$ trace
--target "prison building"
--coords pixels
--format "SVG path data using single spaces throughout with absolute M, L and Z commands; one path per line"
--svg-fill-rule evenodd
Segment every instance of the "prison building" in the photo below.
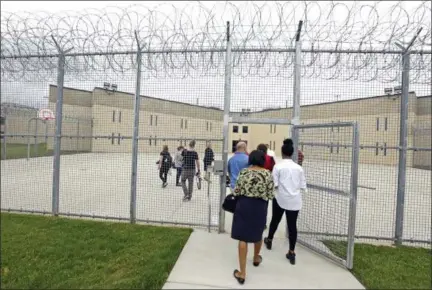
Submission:
M 16 144 L 28 144 L 28 137 L 24 136 L 29 132 L 35 132 L 37 124 L 33 121 L 37 118 L 38 111 L 36 108 L 24 105 L 13 103 L 5 102 L 1 104 L 0 114 L 1 120 L 1 128 L 2 134 L 10 134 L 15 136 L 6 136 L 6 142 Z M 38 142 L 43 142 L 42 138 L 35 140 L 35 138 L 30 139 L 33 145 L 35 141 Z M 40 127 L 39 130 L 43 131 L 43 127 Z M 23 136 L 18 136 L 20 134 Z
M 191 140 L 198 139 L 196 150 L 200 152 L 204 151 L 206 144 L 206 140 L 216 140 L 212 142 L 215 152 L 222 152 L 223 111 L 219 109 L 166 100 L 145 96 L 141 96 L 139 127 L 139 152 L 154 153 L 160 152 L 163 145 L 167 145 L 172 153 L 180 145 L 187 146 Z M 78 90 L 70 88 L 64 88 L 63 101 L 63 114 L 74 118 L 90 120 L 90 126 L 83 127 L 79 132 L 86 142 L 81 148 L 92 152 L 132 153 L 132 141 L 134 118 L 134 95 L 129 93 L 114 91 L 96 87 L 93 91 Z M 50 86 L 49 101 L 49 108 L 54 111 L 57 95 L 57 86 Z M 74 150 L 76 139 L 63 138 L 62 143 L 62 150 Z M 77 129 L 75 124 L 67 127 L 63 126 L 62 135 L 76 135 Z M 96 138 L 87 138 L 83 136 L 93 136 Z M 48 148 L 53 146 L 51 141 Z
M 372 97 L 301 106 L 301 124 L 312 124 L 350 122 L 355 121 L 359 123 L 361 148 L 360 159 L 361 163 L 388 165 L 398 165 L 399 130 L 400 124 L 400 95 L 385 95 Z M 410 150 L 407 155 L 407 164 L 412 167 L 423 168 L 431 168 L 431 102 L 432 96 L 417 97 L 413 91 L 409 94 L 408 123 L 408 147 L 429 148 L 429 151 L 422 150 L 416 151 Z M 311 143 L 326 143 L 334 146 L 328 146 L 327 151 L 321 147 L 307 146 L 307 150 L 314 158 L 347 160 L 351 151 L 339 145 L 351 144 L 351 134 L 344 128 L 334 128 L 326 131 L 321 129 L 300 131 L 300 142 Z M 270 124 L 262 125 L 232 124 L 230 131 L 230 142 L 237 142 L 234 140 L 243 140 L 247 142 L 250 148 L 255 148 L 260 143 L 266 143 L 279 155 L 283 139 L 291 135 L 291 126 Z M 292 108 L 282 108 L 280 109 L 270 109 L 257 112 L 251 112 L 247 117 L 256 118 L 281 118 L 292 119 Z
M 133 116 L 134 94 L 97 87 L 90 91 L 80 90 L 72 88 L 64 88 L 63 114 L 71 119 L 88 120 L 84 125 L 71 121 L 63 124 L 63 135 L 90 137 L 94 138 L 70 138 L 62 138 L 62 150 L 74 150 L 80 145 L 80 151 L 128 153 L 132 152 Z M 303 124 L 350 122 L 355 121 L 359 123 L 361 149 L 360 162 L 368 164 L 397 165 L 398 161 L 400 100 L 400 95 L 386 95 L 365 98 L 301 106 L 301 119 Z M 199 139 L 196 149 L 201 153 L 205 147 L 205 140 L 212 139 L 222 140 L 223 118 L 223 111 L 219 109 L 189 104 L 146 96 L 141 96 L 139 135 L 139 152 L 159 153 L 163 145 L 168 145 L 172 153 L 179 144 L 186 146 L 191 139 Z M 291 135 L 291 129 L 289 125 L 266 124 L 229 124 L 229 149 L 234 150 L 236 143 L 241 140 L 247 142 L 249 150 L 256 148 L 258 144 L 265 143 L 280 156 L 280 147 L 283 140 Z M 327 130 L 300 130 L 300 142 L 310 144 L 319 142 L 329 144 L 328 148 L 321 148 L 305 145 L 301 147 L 311 158 L 348 160 L 351 152 L 343 144 L 350 144 L 352 135 L 347 129 L 335 127 Z M 418 97 L 412 91 L 409 96 L 408 120 L 409 134 L 408 147 L 431 148 L 431 96 Z M 407 157 L 407 166 L 431 169 L 431 150 L 410 150 Z M 249 112 L 248 118 L 279 118 L 291 119 L 292 107 Z M 52 84 L 49 89 L 49 108 L 55 112 L 57 88 Z M 222 153 L 222 141 L 213 141 L 213 146 L 216 153 Z M 54 133 L 54 122 L 51 122 L 50 132 Z M 48 148 L 52 148 L 52 140 L 48 143 Z M 240 114 L 234 112 L 230 115 Z

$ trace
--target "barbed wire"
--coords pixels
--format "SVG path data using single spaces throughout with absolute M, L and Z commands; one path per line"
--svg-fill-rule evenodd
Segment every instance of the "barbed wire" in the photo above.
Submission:
M 47 13 L 3 13 L 1 21 L 1 67 L 3 78 L 22 79 L 29 75 L 43 79 L 51 76 L 57 65 L 58 51 L 52 35 L 62 50 L 72 48 L 66 60 L 67 73 L 80 74 L 90 71 L 110 71 L 121 74 L 135 69 L 136 40 L 133 32 L 137 31 L 140 44 L 143 48 L 143 69 L 149 77 L 182 77 L 206 74 L 210 71 L 220 75 L 224 73 L 226 29 L 225 20 L 231 20 L 232 33 L 234 74 L 241 76 L 290 76 L 292 72 L 294 38 L 298 21 L 303 19 L 302 41 L 304 53 L 302 61 L 303 76 L 336 79 L 348 75 L 350 80 L 393 82 L 399 78 L 401 57 L 394 43 L 399 42 L 406 45 L 419 29 L 424 28 L 412 47 L 411 69 L 415 72 L 410 75 L 412 83 L 431 84 L 431 5 L 429 1 L 410 3 L 410 10 L 403 8 L 403 2 L 391 3 L 377 2 L 372 5 L 354 0 L 351 5 L 333 2 L 327 4 L 306 1 L 302 2 L 266 2 L 262 4 L 252 2 L 244 3 L 230 2 L 220 3 L 210 6 L 206 3 L 192 2 L 181 8 L 167 4 L 150 7 L 139 5 L 53 14 Z

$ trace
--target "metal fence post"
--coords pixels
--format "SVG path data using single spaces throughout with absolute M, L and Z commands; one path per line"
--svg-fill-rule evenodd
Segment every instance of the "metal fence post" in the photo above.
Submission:
M 78 118 L 77 125 L 77 136 L 76 149 L 76 153 L 79 153 L 79 142 L 80 144 L 79 140 L 80 141 L 79 137 L 80 133 L 80 122 Z
M 8 116 L 7 109 L 5 113 L 4 126 L 4 130 L 3 143 L 4 141 L 3 148 L 3 160 L 7 160 L 7 135 L 6 137 L 8 130 Z
M 39 118 L 38 117 L 35 121 L 35 141 L 34 139 L 35 143 L 35 154 L 37 158 L 39 155 L 38 136 L 37 138 L 38 134 L 38 122 Z
M 7 148 L 6 144 L 7 142 L 7 137 L 6 139 L 7 131 L 7 127 L 6 122 L 7 114 L 5 114 L 5 118 L 3 122 L 3 128 L 4 128 L 2 133 L 3 135 L 1 139 L 2 145 L 2 159 L 5 160 L 6 160 Z
M 298 26 L 297 35 L 296 33 L 295 51 L 294 70 L 293 99 L 292 122 L 291 120 L 292 125 L 300 125 L 300 93 L 301 71 L 301 42 L 300 38 L 303 21 L 300 21 Z M 299 141 L 298 130 L 295 130 L 293 126 L 291 134 L 293 142 L 294 150 L 293 159 L 296 163 L 298 160 L 298 143 Z
M 45 146 L 48 146 L 48 121 L 46 120 L 44 121 L 45 127 Z
M 406 176 L 406 169 L 408 129 L 408 115 L 409 93 L 409 75 L 410 57 L 409 53 L 404 53 L 402 56 L 402 93 L 400 103 L 400 126 L 399 149 L 398 181 L 397 196 L 396 212 L 395 223 L 396 221 L 395 230 L 395 236 L 396 244 L 400 245 L 402 244 L 403 234 L 404 208 Z
M 421 27 L 405 49 L 399 42 L 395 44 L 402 49 L 402 90 L 400 104 L 400 126 L 399 149 L 398 179 L 398 181 L 396 211 L 395 222 L 395 241 L 396 245 L 401 245 L 403 240 L 404 203 L 405 197 L 406 173 L 406 165 L 408 142 L 408 115 L 409 93 L 409 81 L 410 59 L 410 53 L 409 51 L 418 36 L 422 30 Z
M 351 159 L 351 169 L 350 192 L 349 217 L 348 226 L 348 243 L 347 250 L 346 267 L 349 269 L 353 269 L 354 257 L 355 235 L 356 221 L 357 198 L 358 180 L 359 151 L 360 147 L 359 138 L 359 126 L 357 122 L 353 126 L 352 146 Z
M 220 204 L 219 215 L 219 227 L 218 232 L 222 234 L 225 230 L 225 213 L 222 207 L 222 205 L 226 195 L 226 181 L 228 161 L 229 135 L 229 119 L 231 100 L 231 80 L 232 58 L 232 45 L 230 37 L 230 23 L 228 20 L 227 25 L 227 30 L 226 34 L 227 40 L 226 54 L 225 67 L 225 73 L 224 96 L 224 106 L 223 129 L 223 139 L 222 158 L 224 169 L 223 174 L 220 179 L 220 199 L 219 206 Z
M 55 128 L 54 147 L 53 170 L 52 199 L 52 214 L 56 216 L 59 214 L 59 200 L 60 178 L 61 139 L 62 135 L 63 107 L 63 94 L 64 78 L 65 70 L 64 72 L 65 60 L 65 53 L 69 52 L 71 49 L 63 51 L 53 36 L 51 36 L 56 46 L 59 53 L 58 59 L 57 78 L 57 89 L 56 112 Z
M 137 176 L 137 161 L 138 157 L 139 135 L 139 125 L 140 103 L 141 99 L 140 96 L 141 74 L 141 70 L 142 54 L 137 32 L 135 30 L 135 36 L 137 43 L 137 52 L 136 59 L 137 63 L 136 80 L 135 94 L 134 107 L 134 123 L 133 130 L 132 153 L 132 159 L 131 182 L 131 186 L 130 209 L 130 223 L 136 223 L 136 198 Z
M 27 161 L 29 161 L 30 157 L 30 129 L 31 121 L 35 119 L 33 118 L 32 118 L 28 120 L 27 127 L 27 135 L 28 133 L 27 142 Z
M 294 65 L 294 69 L 293 76 L 294 74 L 293 93 L 293 105 L 292 116 L 291 125 L 292 123 L 291 132 L 291 137 L 293 144 L 294 149 L 292 159 L 294 162 L 298 162 L 298 146 L 299 140 L 298 131 L 295 126 L 300 125 L 300 93 L 301 71 L 301 42 L 300 38 L 303 21 L 299 21 L 298 28 L 296 35 L 295 50 Z M 285 234 L 288 238 L 288 224 L 285 230 L 286 232 Z

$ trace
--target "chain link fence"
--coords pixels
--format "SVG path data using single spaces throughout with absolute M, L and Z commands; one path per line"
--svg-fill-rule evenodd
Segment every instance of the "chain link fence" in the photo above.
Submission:
M 180 39 L 171 39 L 170 47 L 156 50 L 147 45 L 151 42 L 144 30 L 132 36 L 133 50 L 70 53 L 53 37 L 52 47 L 57 51 L 17 54 L 13 49 L 24 45 L 27 50 L 33 46 L 27 43 L 17 44 L 2 39 L 6 47 L 1 56 L 2 131 L 1 170 L 1 210 L 155 223 L 175 224 L 230 231 L 229 216 L 225 216 L 220 205 L 226 193 L 226 175 L 204 174 L 204 158 L 206 149 L 212 148 L 215 160 L 223 160 L 225 166 L 237 142 L 246 141 L 249 151 L 264 143 L 280 157 L 280 146 L 285 138 L 291 137 L 292 125 L 298 125 L 297 146 L 305 155 L 304 164 L 309 185 L 316 194 L 306 198 L 305 207 L 312 209 L 301 217 L 303 234 L 318 232 L 317 236 L 348 236 L 347 229 L 351 217 L 356 212 L 354 237 L 360 240 L 376 240 L 423 244 L 431 244 L 431 51 L 414 49 L 407 51 L 363 49 L 316 48 L 310 40 L 304 40 L 303 52 L 290 44 L 285 47 L 242 45 L 236 37 L 239 27 L 229 28 L 227 33 L 206 30 L 205 36 L 216 41 L 210 44 L 204 39 L 195 39 L 186 46 Z M 195 139 L 201 176 L 192 176 L 192 200 L 184 202 L 186 181 L 175 166 L 164 171 L 159 165 L 163 150 L 169 152 L 173 159 Z M 348 130 L 335 124 L 350 122 L 358 124 L 359 136 L 358 180 L 355 211 L 348 212 L 349 202 L 333 197 L 334 192 L 351 191 L 350 167 L 350 154 L 355 148 Z M 37 114 L 39 108 L 47 108 L 55 112 L 56 120 L 38 121 Z M 334 124 L 323 130 L 307 130 L 307 124 Z M 300 111 L 294 113 L 295 97 L 299 97 Z M 202 43 L 202 47 L 196 48 L 192 44 Z M 428 40 L 420 36 L 422 45 Z

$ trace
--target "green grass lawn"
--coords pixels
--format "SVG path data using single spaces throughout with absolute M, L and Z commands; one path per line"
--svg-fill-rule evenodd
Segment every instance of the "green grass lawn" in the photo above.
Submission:
M 191 229 L 148 226 L 59 218 L 30 215 L 22 215 L 1 213 L 1 281 L 2 289 L 107 289 L 161 289 L 191 233 Z
M 27 158 L 27 144 L 7 144 L 6 149 L 6 159 L 14 159 Z M 30 157 L 32 158 L 36 157 L 53 156 L 53 150 L 47 150 L 47 143 L 41 143 L 37 146 L 33 145 L 35 144 L 30 144 Z M 62 150 L 61 153 L 63 155 L 68 155 L 73 154 L 84 153 L 84 151 L 79 152 L 75 151 L 66 151 Z M 3 147 L 0 151 L 0 159 L 3 159 Z M 3 144 L 0 146 L 4 146 Z
M 402 246 L 398 247 L 382 246 L 378 246 L 366 244 L 355 244 L 354 257 L 354 267 L 352 271 L 358 280 L 368 289 L 431 289 L 431 249 Z M 337 241 L 325 241 L 324 244 L 335 254 L 342 258 L 346 258 L 346 243 Z

